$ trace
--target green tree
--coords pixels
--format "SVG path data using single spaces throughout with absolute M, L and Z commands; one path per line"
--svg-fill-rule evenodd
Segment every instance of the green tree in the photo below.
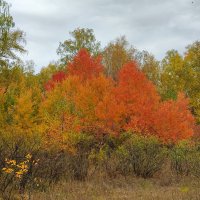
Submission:
M 15 23 L 14 25 L 13 19 L 9 12 L 9 6 L 4 0 L 0 0 L 0 25 L 1 33 L 7 31 L 9 31 L 9 29 L 14 27 Z
M 186 84 L 185 85 L 185 92 L 187 93 L 191 100 L 191 104 L 193 112 L 196 116 L 197 122 L 199 122 L 200 124 L 200 41 L 196 41 L 191 45 L 188 46 L 184 58 L 184 75 Z
M 140 68 L 151 81 L 158 86 L 160 81 L 160 72 L 159 63 L 152 54 L 151 54 L 146 51 L 140 51 L 132 46 L 130 45 L 125 36 L 123 36 L 118 38 L 114 41 L 109 43 L 104 49 L 103 54 L 103 63 L 105 67 L 106 74 L 116 79 L 118 72 L 122 67 L 125 64 L 133 60 L 137 62 L 138 68 Z
M 151 80 L 158 88 L 160 84 L 160 65 L 159 61 L 157 61 L 153 55 L 146 51 L 142 51 L 140 54 L 140 57 L 138 61 L 141 69 L 145 74 L 149 80 Z
M 161 81 L 160 92 L 162 96 L 163 99 L 176 99 L 177 97 L 178 92 L 183 91 L 184 91 L 185 79 L 184 81 L 183 73 L 184 69 L 183 61 L 183 57 L 175 50 L 171 50 L 167 52 L 165 58 L 162 60 L 161 65 L 162 70 L 161 77 Z
M 177 51 L 173 50 L 169 51 L 165 57 L 162 62 L 161 84 L 160 91 L 163 99 L 172 99 L 170 98 L 176 99 L 178 92 L 184 92 L 190 99 L 190 105 L 193 113 L 196 117 L 197 122 L 200 122 L 200 81 L 200 42 L 197 41 L 187 47 L 184 56 L 181 56 Z
M 100 42 L 97 41 L 95 37 L 94 32 L 92 29 L 84 28 L 78 28 L 71 32 L 70 33 L 70 37 L 71 35 L 72 39 L 65 40 L 64 42 L 59 44 L 59 46 L 57 50 L 57 54 L 60 55 L 61 59 L 60 57 L 61 64 L 66 65 L 67 63 L 67 62 L 71 61 L 73 57 L 77 54 L 79 50 L 83 48 L 88 49 L 86 50 L 90 52 L 90 54 L 95 56 L 96 55 L 99 53 L 100 53 Z
M 9 10 L 10 6 L 8 3 L 3 0 L 0 0 L 0 65 L 5 65 L 9 63 L 10 61 L 14 61 L 19 60 L 19 58 L 16 53 L 16 52 L 25 53 L 26 51 L 24 48 L 23 44 L 25 43 L 24 34 L 24 32 L 18 29 L 14 29 L 15 25 L 15 24 L 11 15 L 10 14 Z
M 115 80 L 118 72 L 124 64 L 134 59 L 134 53 L 137 51 L 133 47 L 129 45 L 128 41 L 126 40 L 125 36 L 124 36 L 117 38 L 115 41 L 111 42 L 104 48 L 103 55 L 103 63 L 105 67 L 107 75 L 113 77 Z

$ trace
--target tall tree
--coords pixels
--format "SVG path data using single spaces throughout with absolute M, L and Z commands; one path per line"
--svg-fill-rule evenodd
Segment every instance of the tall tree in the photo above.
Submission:
M 161 86 L 160 91 L 163 98 L 164 99 L 176 99 L 177 97 L 178 92 L 183 91 L 184 89 L 185 82 L 183 76 L 183 72 L 184 68 L 183 63 L 183 57 L 175 50 L 170 50 L 172 51 L 168 51 L 165 57 L 162 61 L 161 65 L 162 69 L 161 80 Z
M 126 36 L 124 36 L 117 38 L 114 42 L 110 42 L 104 49 L 103 54 L 103 63 L 105 67 L 107 75 L 112 77 L 115 79 L 117 78 L 117 74 L 118 72 L 124 64 L 134 59 L 134 54 L 136 51 L 137 50 L 132 47 L 131 47 L 125 37 Z
M 99 56 L 95 57 L 90 55 L 90 53 L 85 49 L 81 49 L 78 53 L 74 58 L 73 61 L 68 64 L 67 68 L 68 74 L 73 75 L 77 75 L 82 79 L 84 80 L 96 77 L 101 73 L 103 72 L 103 66 L 101 63 L 101 57 Z
M 0 9 L 1 7 L 0 11 L 1 15 L 0 16 L 0 23 L 1 33 L 7 31 L 9 31 L 9 29 L 14 27 L 15 23 L 14 25 L 13 19 L 9 12 L 9 5 L 4 0 L 0 0 Z
M 174 50 L 167 52 L 166 56 L 162 62 L 161 85 L 160 91 L 163 99 L 176 99 L 179 92 L 184 92 L 190 99 L 190 104 L 193 114 L 195 114 L 197 122 L 200 123 L 200 89 L 199 91 L 200 85 L 200 61 L 199 63 L 200 57 L 200 42 L 198 41 L 188 46 L 184 56 L 181 56 L 178 52 Z
M 141 71 L 142 70 L 149 80 L 151 80 L 158 88 L 160 85 L 160 64 L 155 58 L 153 55 L 146 51 L 143 51 L 137 54 L 140 54 L 140 58 L 138 59 L 138 63 L 140 67 Z
M 184 74 L 186 84 L 185 85 L 185 93 L 190 97 L 190 101 L 192 108 L 193 112 L 195 115 L 198 123 L 200 123 L 200 41 L 196 41 L 191 45 L 188 46 L 184 58 L 184 69 L 185 69 L 183 74 Z
M 194 120 L 192 115 L 188 109 L 188 99 L 185 99 L 183 94 L 180 96 L 177 101 L 173 101 L 173 100 L 161 102 L 159 94 L 157 92 L 155 87 L 152 82 L 148 80 L 146 76 L 140 71 L 135 63 L 131 62 L 132 63 L 125 64 L 119 72 L 119 76 L 117 85 L 110 94 L 105 96 L 102 102 L 97 107 L 97 116 L 109 127 L 119 133 L 120 131 L 129 130 L 132 132 L 135 132 L 146 135 L 155 135 L 165 142 L 176 142 L 183 139 L 189 138 L 193 134 L 193 130 Z
M 71 35 L 72 39 L 65 40 L 64 42 L 59 44 L 59 46 L 57 50 L 57 54 L 60 55 L 61 59 L 60 57 L 61 64 L 66 65 L 67 63 L 67 62 L 71 61 L 73 57 L 77 54 L 80 49 L 85 48 L 90 54 L 95 56 L 96 55 L 100 52 L 100 42 L 97 41 L 95 37 L 94 32 L 92 29 L 84 28 L 78 28 L 71 32 L 70 33 L 70 37 Z
M 26 51 L 24 48 L 23 44 L 25 43 L 24 34 L 25 33 L 18 29 L 14 29 L 15 24 L 14 24 L 12 16 L 11 16 L 9 11 L 10 5 L 3 0 L 0 0 L 0 65 L 5 65 L 9 63 L 9 61 L 12 61 L 19 60 L 19 58 L 16 53 L 16 52 L 25 53 Z

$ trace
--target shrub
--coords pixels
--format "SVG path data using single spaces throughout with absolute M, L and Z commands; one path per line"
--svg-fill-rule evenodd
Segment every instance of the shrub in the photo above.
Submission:
M 97 172 L 97 171 L 104 174 L 109 176 L 110 177 L 115 177 L 118 173 L 124 174 L 123 171 L 122 166 L 126 166 L 125 165 L 123 161 L 125 161 L 125 158 L 124 153 L 126 153 L 122 147 L 121 149 L 122 144 L 126 141 L 129 136 L 127 133 L 118 136 L 112 135 L 103 135 L 98 138 L 90 154 L 89 158 L 91 162 L 91 164 L 94 168 L 95 170 L 93 171 Z
M 177 175 L 193 175 L 199 177 L 200 177 L 200 152 L 197 144 L 195 144 L 190 141 L 184 141 L 180 142 L 171 149 L 170 158 L 171 156 L 171 166 L 172 170 L 176 172 Z
M 2 174 L 1 172 L 0 191 L 0 196 L 2 196 L 4 200 L 5 199 L 14 199 L 14 195 L 18 193 L 20 194 L 22 199 L 24 199 L 24 196 L 25 192 L 30 191 L 37 183 L 33 176 L 33 172 L 35 167 L 38 163 L 38 160 L 34 160 L 32 156 L 33 155 L 27 154 L 26 156 L 19 161 L 18 161 L 11 159 L 6 159 L 4 168 L 1 169 Z
M 89 164 L 89 156 L 93 146 L 95 142 L 94 137 L 89 134 L 79 133 L 72 133 L 69 137 L 68 141 L 66 142 L 71 143 L 71 144 L 74 148 L 74 152 L 73 153 L 69 153 L 67 157 L 67 165 L 69 174 L 73 179 L 78 180 L 85 180 L 88 174 Z
M 156 172 L 160 170 L 164 162 L 167 151 L 166 150 L 161 144 L 157 138 L 150 136 L 152 137 L 146 137 L 138 135 L 134 135 L 125 143 L 124 147 L 127 152 L 126 155 L 126 159 L 127 167 L 129 167 L 130 165 L 131 170 L 136 176 L 140 176 L 144 178 L 152 177 Z

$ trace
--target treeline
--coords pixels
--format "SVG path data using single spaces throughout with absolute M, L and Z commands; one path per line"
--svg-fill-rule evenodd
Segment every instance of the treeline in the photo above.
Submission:
M 199 139 L 198 134 L 194 135 L 195 126 L 200 122 L 200 42 L 196 42 L 186 48 L 185 55 L 180 55 L 175 49 L 168 52 L 162 61 L 157 61 L 153 55 L 145 51 L 141 52 L 130 45 L 124 36 L 110 42 L 104 49 L 96 39 L 92 29 L 75 29 L 71 34 L 71 38 L 59 44 L 57 52 L 61 59 L 41 69 L 40 73 L 35 74 L 33 68 L 33 62 L 22 62 L 15 52 L 26 52 L 23 45 L 25 41 L 23 31 L 16 30 L 12 17 L 9 13 L 9 6 L 5 1 L 0 0 L 1 9 L 0 24 L 1 29 L 0 46 L 0 171 L 0 190 L 3 198 L 12 199 L 17 189 L 22 194 L 27 190 L 31 191 L 37 189 L 44 190 L 49 185 L 63 179 L 70 179 L 85 180 L 88 176 L 92 176 L 97 173 L 107 176 L 128 175 L 141 176 L 145 178 L 152 177 L 161 170 L 164 164 L 169 163 L 172 171 L 179 175 L 185 175 L 200 176 L 200 162 Z

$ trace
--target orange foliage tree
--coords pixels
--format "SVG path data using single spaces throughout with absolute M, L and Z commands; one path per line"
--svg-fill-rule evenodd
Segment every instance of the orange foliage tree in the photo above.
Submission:
M 66 75 L 64 72 L 60 71 L 56 73 L 52 76 L 52 79 L 47 82 L 44 87 L 45 87 L 46 90 L 52 90 L 55 86 L 56 84 L 62 82 L 64 79 L 65 81 Z
M 193 116 L 189 110 L 189 100 L 183 96 L 185 95 L 180 93 L 176 101 L 171 100 L 160 103 L 160 105 L 155 115 L 154 124 L 154 128 L 158 137 L 162 138 L 165 142 L 176 142 L 180 140 L 189 138 L 193 135 L 194 125 L 195 121 Z
M 153 83 L 148 80 L 145 76 L 137 67 L 136 63 L 132 62 L 124 65 L 120 71 L 118 77 L 118 81 L 117 85 L 109 95 L 110 97 L 106 96 L 97 109 L 98 111 L 97 113 L 100 119 L 107 123 L 112 128 L 118 127 L 118 131 L 128 131 L 135 132 L 146 135 L 155 135 L 165 142 L 175 142 L 190 137 L 193 133 L 194 119 L 188 108 L 188 100 L 183 96 L 185 95 L 180 95 L 177 101 L 169 101 L 161 102 L 160 98 Z
M 61 143 L 66 136 L 67 138 L 68 133 L 75 132 L 86 132 L 91 131 L 96 133 L 97 132 L 94 127 L 98 127 L 98 123 L 97 118 L 95 112 L 96 107 L 103 98 L 105 94 L 109 92 L 109 88 L 113 88 L 113 81 L 102 74 L 103 68 L 100 57 L 92 58 L 87 51 L 83 49 L 77 55 L 72 62 L 68 64 L 67 69 L 67 73 L 61 72 L 57 72 L 45 85 L 46 91 L 44 99 L 42 103 L 41 110 L 43 110 L 44 116 L 44 121 L 46 121 L 47 133 L 47 140 L 54 138 Z
M 80 78 L 84 80 L 99 76 L 99 74 L 103 72 L 103 66 L 101 63 L 101 56 L 93 57 L 88 53 L 86 49 L 81 49 L 78 54 L 74 57 L 73 61 L 69 63 L 67 67 L 68 75 L 76 75 L 80 77 Z
M 50 107 L 55 106 L 50 102 L 53 102 L 56 94 L 58 99 L 62 97 L 64 102 L 61 111 L 62 115 L 69 116 L 61 118 L 74 118 L 78 119 L 79 133 L 85 130 L 96 133 L 94 130 L 97 129 L 103 133 L 113 133 L 117 135 L 125 131 L 136 132 L 145 135 L 155 135 L 160 138 L 163 142 L 175 142 L 190 137 L 193 133 L 192 128 L 193 130 L 194 119 L 188 108 L 188 100 L 181 94 L 177 101 L 168 101 L 162 102 L 155 87 L 138 68 L 136 62 L 131 62 L 124 65 L 119 72 L 117 81 L 115 81 L 110 78 L 103 75 L 103 68 L 100 57 L 92 57 L 86 50 L 82 49 L 67 66 L 67 73 L 60 72 L 53 76 L 46 86 L 47 94 L 45 101 L 50 103 Z M 69 102 L 72 109 L 70 112 L 65 111 Z M 72 127 L 71 125 L 66 131 L 70 131 Z M 72 80 L 75 80 L 74 84 Z M 48 111 L 48 106 L 46 110 Z
M 140 132 L 144 132 L 151 131 L 150 128 L 152 123 L 154 110 L 156 110 L 159 102 L 159 96 L 156 91 L 155 87 L 145 76 L 137 67 L 136 63 L 132 62 L 132 63 L 125 64 L 122 68 L 119 73 L 119 79 L 118 84 L 115 91 L 117 100 L 123 103 L 125 107 L 124 120 L 123 118 L 124 123 L 123 125 L 124 129 L 133 129 Z

